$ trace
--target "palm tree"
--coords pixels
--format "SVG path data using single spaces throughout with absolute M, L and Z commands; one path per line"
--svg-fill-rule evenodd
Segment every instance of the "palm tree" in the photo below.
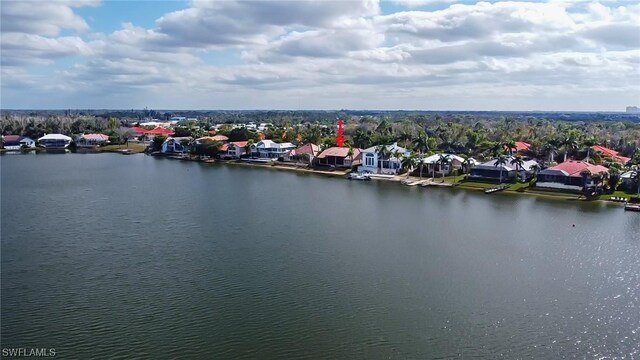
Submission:
M 606 172 L 600 172 L 592 175 L 592 180 L 597 188 L 600 184 L 601 185 L 605 177 Z
M 429 138 L 426 133 L 421 131 L 418 135 L 414 142 L 414 150 L 418 152 L 419 156 L 418 155 L 419 163 L 420 178 L 422 177 L 423 165 L 424 167 L 423 159 L 424 155 L 429 149 Z
M 376 152 L 378 156 L 378 165 L 381 173 L 383 167 L 383 163 L 385 159 L 388 161 L 390 157 L 390 151 L 387 146 L 383 145 L 377 147 L 377 151 Z
M 590 137 L 585 138 L 582 143 L 586 148 L 587 154 L 586 161 L 589 162 L 590 158 L 590 153 L 591 147 L 595 145 L 596 143 L 596 141 L 594 137 L 592 136 L 588 136 Z
M 442 175 L 442 179 L 445 176 L 444 173 L 443 169 L 444 165 L 447 165 L 451 163 L 451 159 L 450 155 L 440 154 L 436 164 L 439 164 L 440 171 Z
M 502 183 L 502 178 L 503 170 L 502 166 L 506 165 L 508 161 L 507 157 L 503 155 L 499 155 L 496 160 L 494 164 L 496 167 L 500 166 L 500 183 Z
M 549 154 L 549 159 L 550 163 L 552 163 L 556 160 L 554 160 L 554 156 L 557 155 L 557 146 L 554 144 L 555 143 L 550 141 L 550 142 L 544 145 L 543 150 L 545 153 Z
M 516 141 L 511 140 L 509 141 L 504 143 L 503 145 L 505 149 L 505 150 L 509 151 L 509 153 L 512 157 L 515 149 L 517 152 L 517 146 L 515 142 Z
M 392 154 L 393 158 L 395 158 L 398 163 L 401 164 L 402 160 L 404 156 L 404 154 L 400 149 L 396 148 L 396 150 L 394 150 Z
M 409 156 L 405 156 L 402 160 L 401 164 L 401 168 L 407 170 L 407 177 L 409 176 L 413 169 L 417 160 L 416 155 L 415 153 L 411 153 Z
M 540 165 L 536 163 L 536 164 L 531 165 L 529 168 L 529 170 L 533 172 L 533 177 L 537 177 L 537 175 L 540 170 Z
M 561 146 L 564 150 L 564 162 L 568 161 L 567 160 L 567 156 L 569 151 L 574 150 L 578 148 L 578 143 L 576 139 L 572 136 L 569 136 L 564 138 L 561 142 Z
M 510 164 L 515 166 L 516 172 L 518 174 L 520 174 L 520 171 L 524 169 L 524 161 L 520 155 L 517 155 L 511 159 Z M 522 178 L 523 182 L 525 181 L 524 177 Z
M 473 164 L 473 160 L 472 158 L 465 155 L 461 155 L 461 156 L 464 160 L 461 165 L 462 165 L 462 169 L 464 173 L 468 173 L 472 164 Z
M 254 143 L 254 141 L 253 139 L 249 139 L 246 144 L 244 148 L 245 149 L 245 153 L 251 156 L 251 147 Z
M 353 159 L 354 151 L 353 147 L 349 144 L 347 145 L 348 147 L 347 156 L 349 157 L 350 161 L 350 162 L 353 166 Z
M 609 186 L 612 191 L 615 191 L 617 187 L 620 177 L 621 171 L 616 167 L 611 167 L 609 170 L 607 177 L 608 183 Z
M 583 179 L 583 191 L 586 192 L 587 188 L 587 180 L 592 174 L 590 170 L 589 169 L 585 169 L 580 172 L 580 174 Z

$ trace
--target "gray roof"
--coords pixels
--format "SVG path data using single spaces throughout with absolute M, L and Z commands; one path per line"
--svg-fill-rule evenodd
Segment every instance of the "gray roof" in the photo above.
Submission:
M 516 170 L 516 165 L 510 162 L 515 158 L 512 156 L 506 156 L 506 162 L 504 165 L 496 166 L 497 157 L 486 162 L 480 164 L 473 167 L 473 169 L 501 170 L 507 171 L 512 171 Z M 523 160 L 523 165 L 521 170 L 529 171 L 532 165 L 538 165 L 537 161 L 533 160 Z

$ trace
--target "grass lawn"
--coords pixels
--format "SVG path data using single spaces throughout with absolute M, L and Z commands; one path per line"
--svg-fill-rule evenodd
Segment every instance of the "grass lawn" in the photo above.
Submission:
M 125 149 L 129 149 L 132 153 L 140 153 L 144 152 L 145 146 L 144 144 L 136 143 L 130 143 L 127 145 L 109 145 L 98 147 L 98 151 L 103 152 L 118 152 Z
M 610 197 L 622 197 L 628 199 L 633 196 L 639 196 L 636 194 L 630 194 L 623 191 L 615 191 L 614 193 L 610 194 L 606 194 L 600 195 L 599 199 L 602 200 L 609 200 Z

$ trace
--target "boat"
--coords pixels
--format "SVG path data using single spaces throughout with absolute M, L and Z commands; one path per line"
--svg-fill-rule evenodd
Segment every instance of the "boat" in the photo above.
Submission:
M 510 185 L 502 184 L 504 185 L 500 185 L 494 188 L 486 189 L 484 191 L 485 194 L 491 194 L 496 192 L 505 190 L 510 187 L 508 186 Z
M 347 179 L 352 180 L 359 180 L 364 181 L 371 180 L 371 179 L 370 175 L 366 173 L 362 173 L 352 172 L 347 175 Z
M 621 197 L 611 196 L 609 199 L 609 201 L 615 202 L 619 202 L 624 203 L 627 201 L 625 197 Z
M 122 149 L 121 151 L 120 149 L 120 153 L 124 155 L 130 155 L 134 153 L 129 149 Z
M 632 211 L 640 211 L 640 197 L 631 197 L 625 205 L 625 210 Z

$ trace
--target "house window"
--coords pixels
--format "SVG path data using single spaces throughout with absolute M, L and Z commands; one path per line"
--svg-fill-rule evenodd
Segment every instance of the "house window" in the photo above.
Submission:
M 374 155 L 369 153 L 370 154 L 366 154 L 365 161 L 365 165 L 368 166 L 373 167 L 374 165 Z

